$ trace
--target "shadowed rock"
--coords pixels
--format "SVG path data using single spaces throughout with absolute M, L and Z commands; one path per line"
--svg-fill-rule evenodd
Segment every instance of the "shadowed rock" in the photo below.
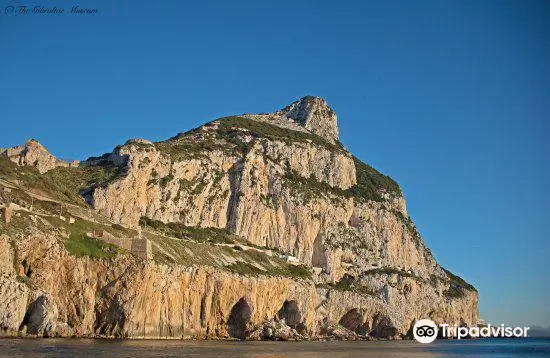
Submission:
M 229 336 L 234 338 L 243 339 L 246 337 L 246 332 L 252 316 L 252 311 L 249 305 L 245 299 L 241 298 L 233 307 L 227 322 L 227 329 Z

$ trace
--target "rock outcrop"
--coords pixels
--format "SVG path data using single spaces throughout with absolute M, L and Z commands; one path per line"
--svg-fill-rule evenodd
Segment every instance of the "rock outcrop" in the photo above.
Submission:
M 16 164 L 23 166 L 35 166 L 40 173 L 44 173 L 54 168 L 59 167 L 77 166 L 79 162 L 75 161 L 69 163 L 58 159 L 50 153 L 37 141 L 32 138 L 23 145 L 10 148 L 0 151 L 0 155 L 3 155 Z
M 82 162 L 79 167 L 65 170 L 62 175 L 43 175 L 43 180 L 69 180 L 52 183 L 40 193 L 55 198 L 73 198 L 65 192 L 54 192 L 84 182 L 77 192 L 86 200 L 62 204 L 79 220 L 75 225 L 58 219 L 59 205 L 41 204 L 42 197 L 34 196 L 34 207 L 24 204 L 34 184 L 20 177 L 12 181 L 12 194 L 0 193 L 0 204 L 9 202 L 14 194 L 21 205 L 11 224 L 1 224 L 0 297 L 0 327 L 7 334 L 191 338 L 213 337 L 290 340 L 330 337 L 345 339 L 390 338 L 406 337 L 416 319 L 429 317 L 438 322 L 473 325 L 477 320 L 477 291 L 470 285 L 440 266 L 427 248 L 407 212 L 403 195 L 396 182 L 353 157 L 339 142 L 336 115 L 321 98 L 306 97 L 273 114 L 223 118 L 156 144 L 142 139 L 130 140 L 110 153 Z M 137 257 L 108 245 L 137 235 L 135 229 L 152 248 L 152 256 Z M 6 155 L 19 165 L 34 165 L 41 172 L 54 169 L 53 163 L 41 148 L 39 154 Z M 101 244 L 84 235 L 86 230 L 109 231 L 113 239 Z M 27 145 L 36 154 L 36 144 Z
M 319 97 L 307 96 L 295 102 L 281 110 L 276 112 L 275 114 L 295 121 L 313 133 L 334 144 L 339 139 L 336 113 L 330 108 L 325 100 Z

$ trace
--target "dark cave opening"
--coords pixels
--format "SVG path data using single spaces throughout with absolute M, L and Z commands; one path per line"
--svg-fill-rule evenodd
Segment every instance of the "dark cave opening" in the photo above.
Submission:
M 301 324 L 302 320 L 302 315 L 296 301 L 291 300 L 289 301 L 285 301 L 280 309 L 277 314 L 278 319 L 284 319 L 287 326 L 294 328 L 296 328 Z
M 243 298 L 242 298 L 232 307 L 231 312 L 227 321 L 227 331 L 230 337 L 244 339 L 246 335 L 246 332 L 252 316 L 252 310 L 250 306 L 247 301 Z

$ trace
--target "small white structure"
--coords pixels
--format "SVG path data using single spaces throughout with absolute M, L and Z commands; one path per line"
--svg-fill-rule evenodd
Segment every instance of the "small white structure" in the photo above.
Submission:
M 66 218 L 64 216 L 60 215 L 59 214 L 59 219 L 63 220 L 61 221 L 66 221 Z
M 299 259 L 295 257 L 294 256 L 281 254 L 279 257 L 289 263 L 299 263 Z
M 286 261 L 292 263 L 299 263 L 299 259 L 293 256 L 287 256 Z
M 7 193 L 11 192 L 11 188 L 5 187 L 3 188 L 4 192 L 9 192 Z
M 69 217 L 69 223 L 71 224 L 75 222 L 75 218 L 73 217 Z

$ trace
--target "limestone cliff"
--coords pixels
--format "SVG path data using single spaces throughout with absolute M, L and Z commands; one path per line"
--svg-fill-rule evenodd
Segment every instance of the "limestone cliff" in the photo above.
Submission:
M 274 114 L 285 117 L 298 123 L 313 133 L 334 144 L 339 138 L 338 134 L 337 117 L 334 111 L 330 108 L 325 100 L 319 97 L 307 96 L 295 102 Z
M 31 139 L 22 146 L 18 146 L 2 150 L 0 150 L 0 155 L 6 157 L 15 163 L 26 166 L 35 166 L 40 173 L 44 173 L 54 168 L 61 166 L 65 167 L 68 166 L 74 166 L 79 165 L 77 161 L 69 163 L 59 160 L 45 149 L 40 143 L 33 139 Z
M 477 293 L 473 287 L 439 266 L 426 246 L 407 212 L 402 192 L 396 182 L 353 157 L 339 142 L 336 115 L 322 98 L 306 97 L 273 114 L 225 117 L 158 143 L 134 138 L 105 155 L 82 162 L 78 168 L 41 166 L 36 174 L 28 167 L 15 168 L 11 162 L 0 160 L 0 183 L 10 190 L 0 194 L 0 204 L 16 203 L 14 222 L 0 226 L 2 262 L 0 284 L 4 309 L 0 309 L 0 325 L 8 335 L 20 332 L 41 335 L 113 336 L 134 337 L 185 337 L 288 338 L 336 335 L 342 330 L 353 336 L 405 337 L 416 319 L 428 317 L 440 322 L 472 325 L 477 322 Z M 151 241 L 153 261 L 111 245 L 110 243 L 136 239 Z M 37 166 L 31 161 L 18 159 L 17 165 Z M 67 216 L 78 218 L 69 224 Z

